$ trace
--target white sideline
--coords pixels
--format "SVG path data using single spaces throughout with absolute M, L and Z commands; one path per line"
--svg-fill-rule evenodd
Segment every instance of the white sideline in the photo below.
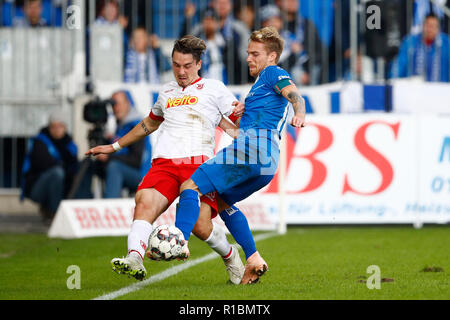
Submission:
M 152 276 L 149 278 L 140 282 L 137 282 L 133 284 L 118 290 L 98 297 L 92 300 L 112 300 L 124 295 L 137 291 L 150 284 L 161 281 L 169 277 L 177 274 L 187 269 L 196 265 L 219 257 L 219 256 L 215 251 L 200 258 L 193 260 L 189 260 L 182 264 L 172 267 Z M 279 234 L 272 232 L 268 233 L 260 234 L 254 237 L 255 242 L 260 241 L 279 235 Z

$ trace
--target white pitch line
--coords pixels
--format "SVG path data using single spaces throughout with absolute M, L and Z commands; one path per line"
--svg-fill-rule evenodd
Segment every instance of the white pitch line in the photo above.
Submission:
M 149 278 L 140 282 L 137 282 L 133 284 L 118 290 L 98 297 L 92 300 L 112 300 L 124 295 L 137 291 L 141 289 L 150 284 L 161 281 L 167 278 L 177 274 L 187 269 L 196 265 L 219 257 L 219 256 L 215 251 L 200 258 L 193 260 L 189 260 L 182 264 L 172 267 L 152 276 Z M 260 234 L 254 237 L 255 242 L 264 240 L 279 235 L 276 233 L 271 232 L 269 233 Z

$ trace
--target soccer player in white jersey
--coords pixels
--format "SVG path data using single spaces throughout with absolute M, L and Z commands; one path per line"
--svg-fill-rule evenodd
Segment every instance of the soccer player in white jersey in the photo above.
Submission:
M 143 263 L 149 237 L 153 229 L 152 224 L 170 205 L 179 195 L 180 185 L 191 176 L 198 166 L 214 155 L 214 141 L 215 129 L 217 125 L 236 138 L 238 132 L 237 127 L 224 117 L 228 117 L 232 121 L 236 121 L 243 112 L 244 107 L 221 81 L 199 78 L 199 71 L 201 67 L 201 56 L 206 48 L 204 41 L 193 36 L 185 36 L 175 42 L 172 57 L 173 72 L 176 80 L 164 85 L 149 115 L 126 135 L 111 145 L 98 146 L 89 150 L 85 155 L 95 155 L 112 153 L 137 141 L 159 129 L 157 142 L 153 149 L 152 167 L 140 183 L 135 199 L 136 203 L 133 223 L 128 238 L 128 255 L 124 258 L 116 258 L 111 261 L 114 271 L 142 280 L 147 274 Z M 228 242 L 223 229 L 210 220 L 218 213 L 216 193 L 204 195 L 201 199 L 201 212 L 193 233 L 201 239 L 206 241 L 210 247 L 222 256 L 231 281 L 236 284 L 240 283 L 245 270 L 237 249 Z

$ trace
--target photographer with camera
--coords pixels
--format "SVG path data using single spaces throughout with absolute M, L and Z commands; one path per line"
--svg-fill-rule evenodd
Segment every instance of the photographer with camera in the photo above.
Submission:
M 92 178 L 94 174 L 105 180 L 103 198 L 120 198 L 122 189 L 127 188 L 130 190 L 135 191 L 142 177 L 142 172 L 146 172 L 149 168 L 151 148 L 150 143 L 148 139 L 144 139 L 111 155 L 102 155 L 97 157 L 96 161 L 92 161 L 83 176 L 77 193 L 76 198 L 93 198 L 91 190 Z M 102 139 L 107 143 L 112 143 L 116 141 L 126 134 L 140 122 L 142 117 L 132 105 L 126 91 L 117 91 L 112 95 L 111 99 L 104 102 L 99 102 L 86 106 L 92 110 L 85 109 L 85 114 L 91 112 L 91 114 L 106 114 L 106 104 L 110 102 L 117 125 L 114 137 L 108 139 L 104 134 L 101 123 L 106 121 L 106 117 L 98 122 L 89 135 L 89 139 L 91 144 L 99 143 Z

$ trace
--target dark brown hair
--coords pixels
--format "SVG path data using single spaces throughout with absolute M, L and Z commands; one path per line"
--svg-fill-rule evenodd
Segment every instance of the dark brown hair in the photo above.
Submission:
M 175 41 L 172 53 L 172 58 L 174 53 L 175 52 L 179 52 L 183 54 L 191 54 L 197 63 L 201 60 L 201 55 L 205 52 L 206 48 L 206 44 L 203 40 L 192 35 L 186 35 L 181 38 Z

